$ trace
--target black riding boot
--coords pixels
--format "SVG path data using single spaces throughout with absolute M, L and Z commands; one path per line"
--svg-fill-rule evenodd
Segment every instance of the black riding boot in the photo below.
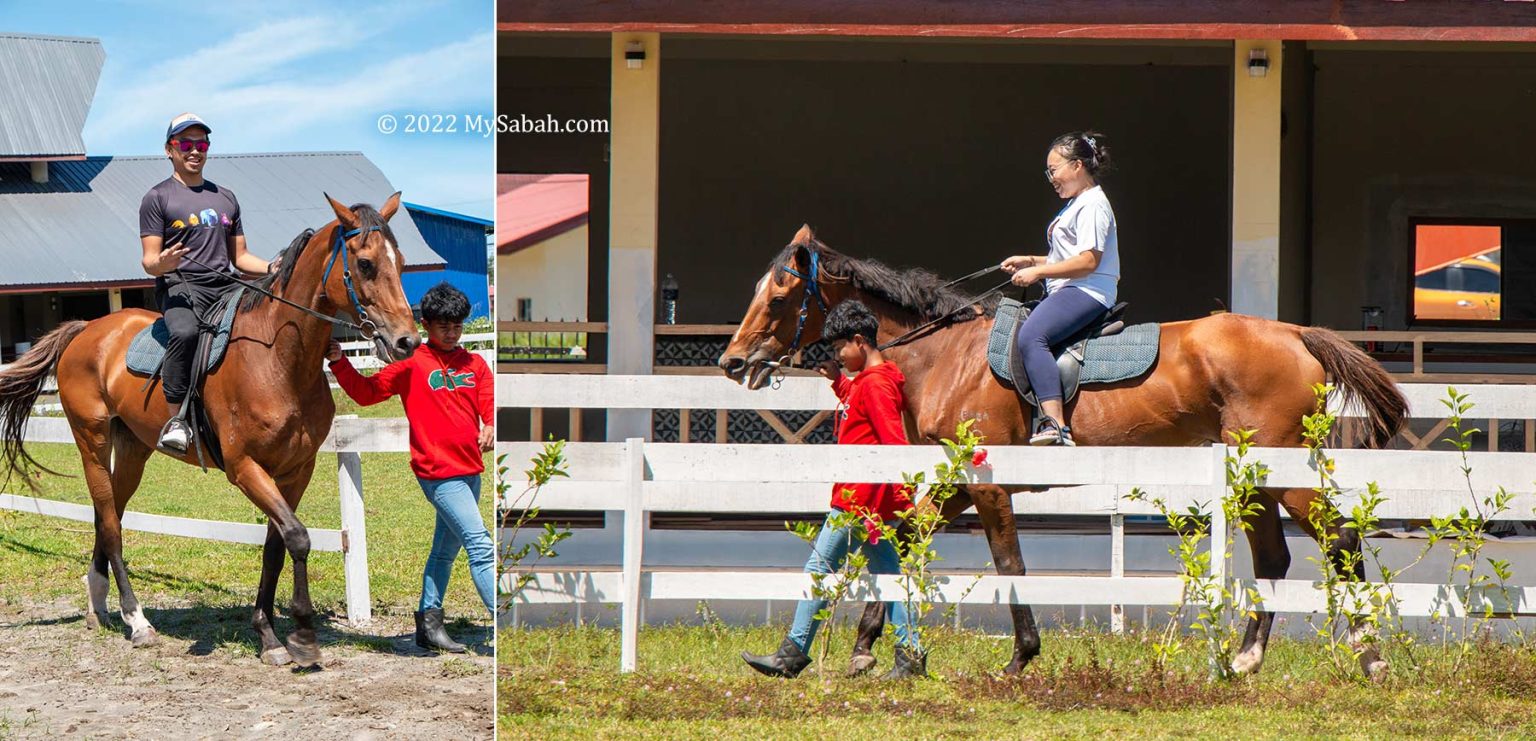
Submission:
M 895 648 L 894 661 L 894 667 L 882 678 L 886 680 L 896 680 L 923 677 L 927 677 L 926 666 L 926 652 L 916 651 L 899 645 Z
M 793 641 L 786 637 L 774 654 L 762 656 L 743 651 L 741 655 L 749 666 L 760 673 L 771 677 L 794 678 L 811 664 L 811 660 Z
M 442 608 L 436 608 L 415 612 L 416 629 L 415 634 L 415 642 L 420 648 L 457 653 L 466 653 L 466 647 L 453 640 L 447 633 L 444 627 L 444 614 Z

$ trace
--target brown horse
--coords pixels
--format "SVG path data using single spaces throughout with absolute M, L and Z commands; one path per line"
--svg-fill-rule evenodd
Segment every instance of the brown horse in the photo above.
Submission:
M 313 666 L 320 662 L 307 576 L 308 532 L 295 513 L 315 467 L 317 451 L 331 428 L 335 406 L 321 367 L 332 324 L 318 317 L 251 291 L 243 300 L 232 329 L 226 357 L 201 387 L 211 428 L 222 448 L 226 475 L 266 516 L 268 525 L 253 621 L 265 663 Z M 107 621 L 108 565 L 116 576 L 122 616 L 134 646 L 153 645 L 159 639 L 135 598 L 122 557 L 121 519 L 170 411 L 157 384 L 150 386 L 127 370 L 124 357 L 132 338 L 158 316 L 145 310 L 124 310 L 89 322 L 71 321 L 50 333 L 0 376 L 0 442 L 9 471 L 37 466 L 22 446 L 27 418 L 47 376 L 56 369 L 60 400 L 76 441 L 95 511 L 95 546 L 87 577 L 89 608 L 85 621 L 94 629 Z M 375 345 L 386 360 L 404 359 L 421 343 L 399 278 L 404 264 L 387 223 L 400 206 L 397 192 L 378 211 L 367 205 L 347 207 L 326 196 L 337 218 L 306 239 L 299 239 L 282 253 L 277 272 L 262 283 L 274 294 L 330 317 L 340 311 L 376 328 Z M 296 625 L 285 649 L 274 633 L 273 601 L 286 550 L 294 565 L 291 613 Z M 333 254 L 340 252 L 335 271 L 327 269 Z M 178 458 L 195 464 L 195 454 Z
M 1232 314 L 1162 325 L 1158 360 L 1146 375 L 1129 381 L 1084 387 L 1068 409 L 1075 438 L 1080 444 L 1103 446 L 1192 446 L 1224 441 L 1226 432 L 1255 428 L 1257 445 L 1273 447 L 1301 446 L 1302 417 L 1314 411 L 1313 385 L 1331 377 L 1346 396 L 1357 401 L 1369 416 L 1369 444 L 1384 447 L 1402 426 L 1407 404 L 1388 374 L 1371 357 L 1327 330 Z M 938 317 L 956 317 L 884 353 L 903 369 L 913 443 L 935 444 L 969 418 L 990 445 L 1020 444 L 1028 439 L 1029 409 L 989 369 L 985 350 L 993 305 L 974 304 L 926 270 L 895 271 L 875 261 L 853 259 L 830 250 L 804 226 L 767 268 L 740 327 L 718 363 L 727 375 L 755 389 L 763 386 L 780 361 L 819 337 L 826 310 L 847 299 L 859 299 L 879 316 L 882 343 Z M 1025 488 L 972 484 L 944 504 L 943 514 L 949 521 L 973 504 L 980 516 L 999 575 L 1025 575 L 1010 495 Z M 1284 578 L 1290 562 L 1277 505 L 1312 535 L 1308 510 L 1317 494 L 1309 489 L 1269 489 L 1248 535 L 1258 578 Z M 1015 649 L 1006 673 L 1019 672 L 1040 650 L 1040 638 L 1029 606 L 1014 605 Z M 1274 614 L 1260 613 L 1250 621 L 1234 669 L 1243 673 L 1260 669 Z M 883 624 L 883 605 L 870 604 L 862 621 L 852 667 L 857 672 L 873 664 L 870 649 Z M 1356 532 L 1340 526 L 1329 555 L 1337 567 L 1344 553 L 1360 551 Z M 1386 667 L 1373 650 L 1362 655 L 1362 667 L 1372 676 Z M 1347 576 L 1363 579 L 1363 569 Z

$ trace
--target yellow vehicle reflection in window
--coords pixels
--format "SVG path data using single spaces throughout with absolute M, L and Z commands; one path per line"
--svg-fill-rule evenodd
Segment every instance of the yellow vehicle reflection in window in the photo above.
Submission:
M 1498 260 L 1498 250 L 1485 255 L 1466 258 L 1415 275 L 1414 314 L 1416 319 L 1492 321 L 1500 319 L 1501 279 L 1501 267 Z

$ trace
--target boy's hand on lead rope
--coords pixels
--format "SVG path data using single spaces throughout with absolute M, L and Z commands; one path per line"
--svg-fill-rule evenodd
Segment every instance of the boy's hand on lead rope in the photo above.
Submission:
M 342 347 L 338 341 L 333 339 L 329 341 L 325 357 L 327 360 L 333 362 L 343 359 Z
M 825 378 L 830 381 L 836 381 L 841 375 L 841 366 L 837 361 L 831 360 L 824 360 L 816 366 L 816 371 Z

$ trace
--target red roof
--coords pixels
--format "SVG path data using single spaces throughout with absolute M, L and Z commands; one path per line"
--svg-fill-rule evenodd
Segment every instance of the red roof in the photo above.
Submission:
M 589 214 L 589 175 L 583 174 L 527 175 L 522 174 L 497 175 L 496 238 L 498 254 L 511 254 L 587 223 Z

